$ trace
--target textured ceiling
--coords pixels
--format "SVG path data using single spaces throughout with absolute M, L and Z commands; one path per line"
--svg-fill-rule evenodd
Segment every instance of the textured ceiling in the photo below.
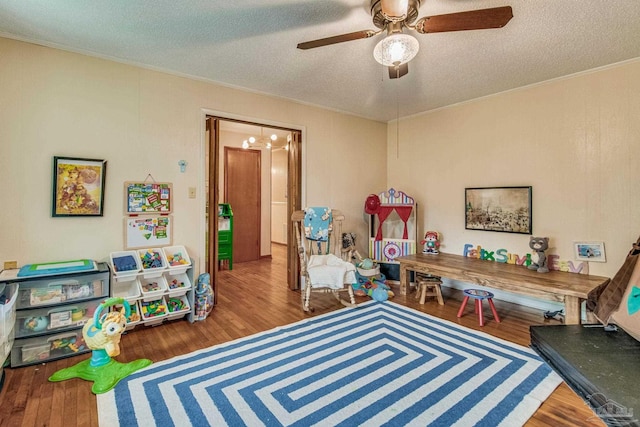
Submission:
M 382 36 L 303 51 L 296 48 L 297 43 L 372 28 L 368 0 L 68 0 L 0 0 L 0 36 L 18 39 L 204 79 L 384 121 L 425 111 L 634 58 L 640 57 L 640 0 L 422 0 L 419 17 L 506 5 L 512 6 L 514 18 L 502 29 L 416 35 L 420 42 L 420 52 L 409 65 L 409 75 L 389 81 L 386 69 L 374 61 L 371 51 Z

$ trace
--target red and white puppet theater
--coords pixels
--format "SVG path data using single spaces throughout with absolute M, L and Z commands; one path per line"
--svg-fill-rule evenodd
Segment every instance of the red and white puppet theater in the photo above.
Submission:
M 387 191 L 369 195 L 365 202 L 365 212 L 369 217 L 369 257 L 380 265 L 380 272 L 386 276 L 387 280 L 399 281 L 399 264 L 395 259 L 402 256 L 416 253 L 417 230 L 416 225 L 416 217 L 417 205 L 414 199 L 403 192 L 391 188 Z

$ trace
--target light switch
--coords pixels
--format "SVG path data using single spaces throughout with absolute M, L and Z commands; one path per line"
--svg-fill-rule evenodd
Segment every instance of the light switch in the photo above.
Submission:
M 188 192 L 188 197 L 191 198 L 196 198 L 196 188 L 194 187 L 189 187 Z

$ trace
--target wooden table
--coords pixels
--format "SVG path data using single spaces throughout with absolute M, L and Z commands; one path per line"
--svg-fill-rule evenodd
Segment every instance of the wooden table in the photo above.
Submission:
M 589 292 L 606 281 L 606 277 L 555 271 L 540 273 L 534 270 L 530 270 L 524 266 L 476 259 L 459 255 L 442 253 L 438 254 L 415 254 L 395 258 L 400 264 L 400 294 L 406 295 L 409 284 L 409 271 L 424 273 L 511 292 L 563 303 L 565 307 L 565 324 L 580 324 L 581 318 L 581 302 L 586 299 Z

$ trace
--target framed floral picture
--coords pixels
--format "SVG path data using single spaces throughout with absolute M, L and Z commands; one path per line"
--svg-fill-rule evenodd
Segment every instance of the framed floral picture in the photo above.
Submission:
M 53 161 L 52 217 L 77 216 L 103 216 L 105 178 L 106 174 L 106 160 L 87 159 L 55 156 Z

